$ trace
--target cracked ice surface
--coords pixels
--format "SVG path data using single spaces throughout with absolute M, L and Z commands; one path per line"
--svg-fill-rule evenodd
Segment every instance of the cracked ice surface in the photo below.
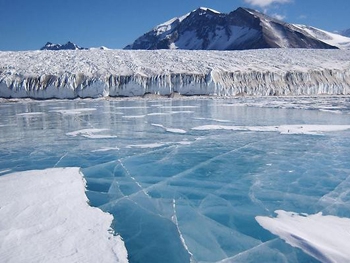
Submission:
M 281 98 L 192 99 L 124 100 L 24 101 L 17 103 L 3 101 L 0 105 L 1 116 L 0 123 L 0 176 L 13 172 L 54 167 L 81 167 L 87 182 L 87 195 L 91 204 L 114 215 L 113 229 L 123 237 L 131 262 L 319 262 L 309 253 L 291 246 L 259 225 L 255 218 L 259 216 L 266 218 L 275 217 L 275 210 L 292 211 L 297 214 L 316 214 L 320 212 L 335 217 L 350 218 L 350 167 L 348 157 L 350 146 L 350 97 L 337 97 L 299 98 L 285 97 Z M 296 236 L 295 229 L 291 227 L 290 234 Z

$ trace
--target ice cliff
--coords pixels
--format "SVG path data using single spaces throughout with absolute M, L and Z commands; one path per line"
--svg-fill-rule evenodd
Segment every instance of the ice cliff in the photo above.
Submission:
M 45 51 L 11 52 L 0 52 L 0 98 L 34 98 L 38 99 L 61 98 L 72 98 L 128 96 L 141 96 L 148 94 L 170 95 L 176 93 L 184 95 L 202 95 L 225 96 L 250 95 L 255 96 L 286 95 L 318 95 L 322 94 L 337 95 L 345 95 L 350 94 L 350 50 L 270 49 L 265 50 L 233 51 L 201 51 L 167 50 L 143 51 L 113 50 Z

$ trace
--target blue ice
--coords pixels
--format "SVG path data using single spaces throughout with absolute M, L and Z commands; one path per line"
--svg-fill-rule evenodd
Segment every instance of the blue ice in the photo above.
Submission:
M 274 216 L 274 210 L 281 210 L 312 214 L 320 212 L 337 216 L 350 217 L 350 163 L 348 159 L 350 148 L 350 102 L 347 97 L 325 98 L 278 98 L 188 99 L 76 100 L 1 102 L 0 137 L 0 175 L 10 172 L 53 167 L 81 167 L 87 181 L 87 194 L 91 205 L 96 206 L 114 215 L 113 229 L 124 238 L 131 262 L 307 262 L 319 262 L 299 249 L 294 248 L 261 227 L 255 220 L 255 216 Z

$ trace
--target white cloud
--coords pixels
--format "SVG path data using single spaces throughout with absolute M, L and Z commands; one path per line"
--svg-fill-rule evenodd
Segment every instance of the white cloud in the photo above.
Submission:
M 285 20 L 286 16 L 282 15 L 275 13 L 277 14 L 272 14 L 272 18 L 273 17 L 279 20 Z
M 299 14 L 298 19 L 303 20 L 303 19 L 307 19 L 307 16 L 305 15 L 300 15 Z
M 264 8 L 271 5 L 272 4 L 278 3 L 280 4 L 289 3 L 293 1 L 291 0 L 244 0 L 246 3 L 251 5 L 258 6 Z

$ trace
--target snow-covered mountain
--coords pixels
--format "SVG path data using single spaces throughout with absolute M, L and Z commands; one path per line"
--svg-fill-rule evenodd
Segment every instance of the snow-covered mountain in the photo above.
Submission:
M 39 50 L 82 50 L 87 49 L 82 47 L 81 47 L 69 41 L 67 43 L 62 45 L 63 44 L 56 44 L 49 42 L 48 42 Z
M 230 51 L 159 50 L 144 51 L 132 50 L 64 50 L 58 52 L 45 51 L 15 52 L 0 52 L 0 98 L 35 98 L 39 99 L 60 98 L 68 98 L 142 96 L 149 94 L 157 94 L 167 96 L 171 96 L 175 94 L 192 95 L 235 96 L 240 95 L 261 96 L 280 95 L 350 95 L 350 50 L 296 49 L 261 49 L 260 50 Z
M 350 28 L 345 30 L 344 30 L 340 32 L 340 34 L 346 37 L 350 37 Z
M 251 9 L 244 8 L 240 8 L 228 14 L 218 12 L 211 9 L 201 7 L 181 17 L 171 19 L 169 21 L 157 26 L 149 32 L 140 37 L 132 44 L 125 47 L 125 49 L 178 49 L 201 50 L 237 50 L 267 48 L 303 48 L 330 49 L 337 48 L 333 44 L 327 43 L 309 33 L 301 27 L 290 24 L 284 22 Z

